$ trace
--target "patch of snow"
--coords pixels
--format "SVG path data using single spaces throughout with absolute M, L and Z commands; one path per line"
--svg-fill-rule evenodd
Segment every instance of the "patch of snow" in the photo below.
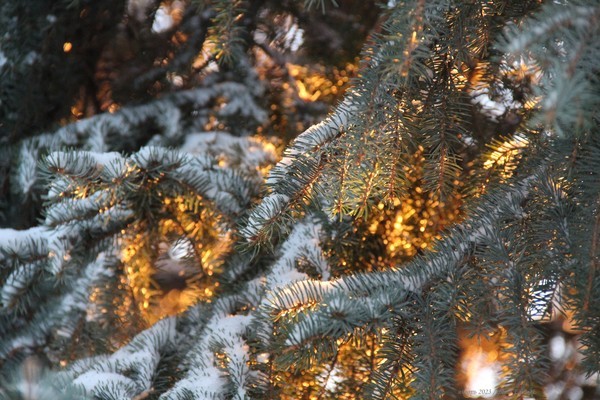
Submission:
M 111 372 L 92 371 L 82 374 L 73 381 L 73 385 L 80 387 L 89 393 L 94 393 L 98 387 L 112 385 L 118 386 L 122 385 L 128 389 L 127 391 L 135 392 L 135 382 L 131 379 L 117 373 Z
M 161 5 L 156 12 L 154 20 L 152 26 L 152 32 L 159 33 L 164 32 L 172 28 L 174 24 L 174 20 L 173 19 L 164 5 Z
M 25 57 L 23 61 L 23 63 L 27 65 L 31 65 L 35 63 L 39 58 L 39 54 L 38 53 L 34 51 L 30 51 Z
M 246 239 L 251 239 L 256 235 L 264 228 L 265 224 L 276 218 L 278 214 L 284 210 L 287 205 L 289 198 L 283 194 L 273 193 L 264 198 L 260 205 L 251 212 L 246 225 L 242 230 L 241 233 Z
M 0 248 L 4 247 L 8 248 L 12 248 L 17 247 L 17 243 L 28 240 L 36 240 L 43 239 L 48 231 L 48 227 L 38 226 L 37 227 L 33 227 L 26 230 L 16 230 L 8 228 L 4 228 L 0 229 Z

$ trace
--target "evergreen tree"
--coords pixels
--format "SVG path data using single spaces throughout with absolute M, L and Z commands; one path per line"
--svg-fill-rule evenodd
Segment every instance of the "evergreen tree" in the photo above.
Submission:
M 572 396 L 573 383 L 554 384 L 577 379 L 580 397 L 596 398 L 600 366 L 600 274 L 600 134 L 600 7 L 595 1 L 421 0 L 386 2 L 377 9 L 358 1 L 338 5 L 326 2 L 216 1 L 198 2 L 106 2 L 106 11 L 85 1 L 51 5 L 24 6 L 18 1 L 0 7 L 4 41 L 0 48 L 1 102 L 7 157 L 3 169 L 6 229 L 0 230 L 0 398 L 152 399 L 339 398 L 460 398 L 465 397 L 527 398 Z M 468 352 L 461 347 L 470 337 L 482 342 L 496 341 L 498 382 L 482 392 L 470 393 L 461 366 Z M 576 361 L 564 368 L 553 344 L 558 324 L 576 336 Z M 352 68 L 341 69 L 364 41 L 358 75 L 330 115 L 321 117 Z M 66 85 L 60 99 L 37 71 L 51 70 L 59 62 L 78 71 L 81 64 L 90 66 L 87 77 L 60 75 L 51 85 Z M 277 144 L 320 119 L 287 144 L 279 162 Z M 95 29 L 73 41 L 66 40 L 83 27 L 89 17 Z M 29 91 L 16 83 L 29 75 L 41 77 Z M 29 30 L 50 29 L 46 46 Z M 316 64 L 327 66 L 325 75 L 310 75 Z M 16 215 L 22 206 L 32 210 L 24 219 Z M 30 112 L 31 100 L 44 105 Z M 15 30 L 18 21 L 33 21 Z

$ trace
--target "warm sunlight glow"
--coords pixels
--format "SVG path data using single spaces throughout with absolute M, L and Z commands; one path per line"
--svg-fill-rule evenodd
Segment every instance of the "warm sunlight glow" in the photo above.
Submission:
M 516 162 L 518 161 L 518 157 L 521 153 L 529 144 L 529 140 L 522 136 L 516 136 L 503 142 L 494 143 L 493 150 L 489 155 L 487 159 L 484 163 L 484 169 L 500 168 L 500 176 L 506 179 L 510 178 L 516 167 Z
M 295 84 L 297 91 L 297 96 L 304 101 L 314 102 L 319 100 L 329 102 L 338 95 L 349 82 L 350 76 L 354 75 L 357 68 L 355 64 L 347 64 L 345 69 L 334 69 L 327 75 L 324 70 L 316 70 L 300 65 L 287 63 L 287 68 L 290 76 Z
M 409 179 L 407 194 L 401 198 L 394 198 L 391 204 L 378 203 L 376 207 L 379 212 L 370 222 L 368 228 L 369 234 L 381 236 L 387 251 L 387 255 L 393 260 L 408 260 L 429 247 L 434 240 L 438 238 L 441 230 L 457 221 L 460 216 L 460 210 L 461 198 L 459 194 L 455 194 L 442 201 L 438 193 L 427 191 L 422 187 L 420 173 L 422 173 L 421 165 L 426 160 L 420 151 L 414 158 L 412 169 L 405 167 Z
M 501 374 L 500 361 L 499 359 L 501 352 L 498 335 L 469 337 L 468 333 L 462 332 L 460 341 L 461 355 L 460 368 L 458 377 L 463 389 L 463 396 L 469 398 L 490 398 L 495 397 Z
M 151 324 L 165 316 L 178 314 L 200 300 L 209 301 L 219 284 L 211 277 L 220 269 L 222 255 L 229 250 L 231 240 L 230 236 L 221 226 L 219 217 L 204 206 L 203 200 L 199 197 L 178 196 L 163 199 L 165 217 L 158 222 L 155 230 L 151 230 L 145 235 L 139 233 L 132 236 L 125 235 L 121 259 L 126 266 L 127 280 L 140 311 L 145 320 Z

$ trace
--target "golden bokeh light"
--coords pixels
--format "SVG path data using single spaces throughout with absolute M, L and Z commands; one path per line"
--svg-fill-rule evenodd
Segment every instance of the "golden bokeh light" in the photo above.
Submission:
M 332 104 L 336 97 L 341 94 L 349 82 L 351 76 L 355 75 L 357 71 L 357 64 L 351 63 L 347 64 L 343 69 L 334 68 L 328 74 L 325 70 L 312 69 L 305 66 L 287 63 L 286 65 L 288 73 L 296 87 L 298 96 L 303 100 L 309 102 L 324 101 Z M 288 84 L 284 82 L 284 88 L 289 88 Z
M 507 179 L 511 177 L 517 166 L 518 157 L 529 144 L 529 139 L 519 135 L 506 139 L 503 141 L 495 142 L 492 146 L 492 150 L 489 154 L 482 167 L 487 170 L 493 169 L 497 169 L 502 178 Z
M 377 212 L 370 221 L 368 229 L 370 234 L 381 238 L 387 251 L 386 258 L 393 263 L 407 261 L 427 248 L 439 237 L 443 229 L 459 221 L 461 213 L 461 196 L 458 190 L 458 180 L 454 182 L 457 186 L 454 194 L 442 200 L 440 193 L 425 190 L 422 180 L 423 166 L 425 157 L 422 151 L 418 151 L 413 157 L 410 167 L 404 167 L 408 181 L 407 183 L 408 189 L 406 195 L 401 198 L 394 198 L 386 204 L 383 201 L 377 204 Z
M 133 296 L 144 319 L 151 324 L 166 316 L 178 314 L 199 301 L 210 301 L 219 284 L 212 276 L 220 271 L 222 255 L 230 250 L 231 238 L 217 214 L 209 209 L 200 196 L 178 196 L 163 198 L 165 217 L 157 221 L 156 227 L 148 227 L 145 232 L 125 236 L 121 259 L 124 265 L 128 284 L 131 288 Z

